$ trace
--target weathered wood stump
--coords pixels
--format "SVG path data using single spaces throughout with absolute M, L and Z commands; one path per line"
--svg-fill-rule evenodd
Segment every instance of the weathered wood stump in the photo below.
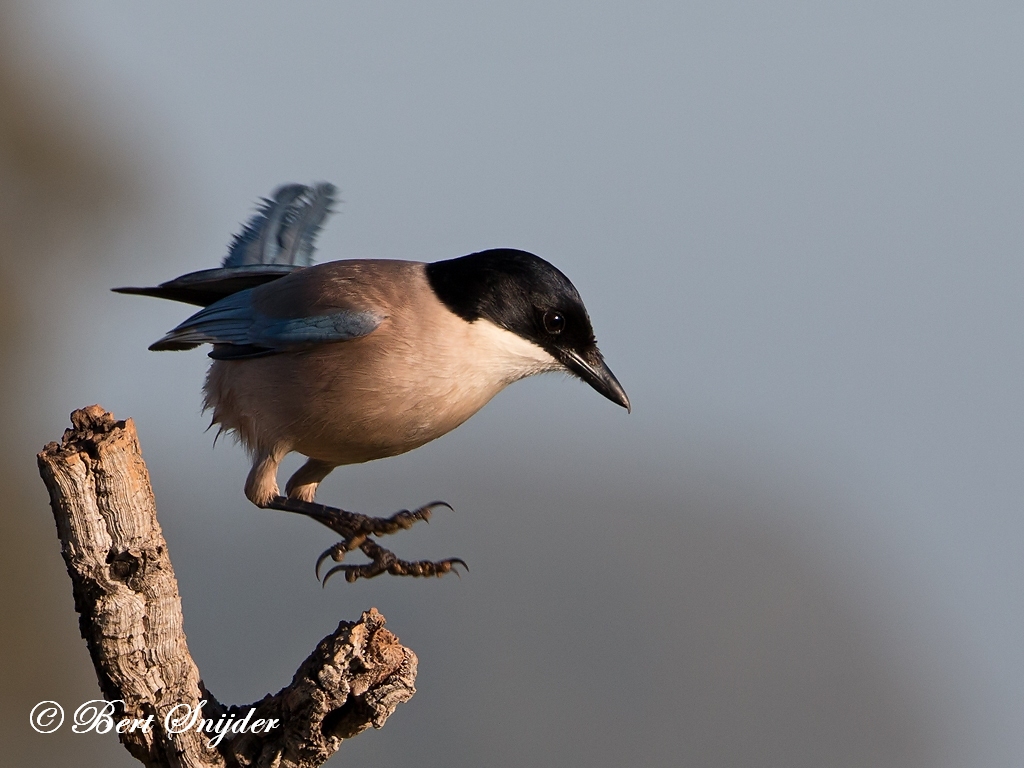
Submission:
M 39 471 L 48 490 L 64 558 L 71 580 L 82 636 L 86 640 L 104 699 L 115 704 L 112 720 L 147 724 L 118 734 L 128 751 L 146 765 L 160 768 L 234 766 L 314 768 L 328 759 L 344 741 L 371 726 L 380 728 L 398 705 L 412 697 L 418 659 L 384 627 L 384 617 L 372 608 L 356 622 L 341 622 L 299 667 L 289 686 L 250 705 L 226 707 L 206 689 L 187 647 L 177 582 L 157 517 L 153 493 L 132 420 L 118 421 L 98 405 L 75 411 L 61 442 L 48 444 L 38 456 Z M 207 731 L 185 718 L 200 711 Z M 227 725 L 238 725 L 249 715 L 245 732 L 231 732 Z M 216 730 L 217 726 L 227 731 L 218 742 Z

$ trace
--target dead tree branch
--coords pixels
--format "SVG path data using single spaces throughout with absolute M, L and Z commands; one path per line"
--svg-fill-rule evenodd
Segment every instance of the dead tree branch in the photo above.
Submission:
M 384 627 L 384 617 L 372 608 L 355 623 L 341 622 L 335 632 L 323 639 L 284 689 L 251 705 L 228 707 L 220 704 L 204 686 L 186 643 L 177 583 L 156 513 L 154 498 L 132 420 L 118 421 L 98 405 L 75 411 L 61 442 L 48 444 L 38 456 L 39 471 L 48 490 L 64 557 L 71 580 L 82 636 L 86 640 L 104 699 L 118 703 L 113 719 L 151 723 L 120 734 L 121 741 L 133 756 L 152 768 L 259 766 L 314 768 L 328 759 L 344 740 L 372 726 L 380 728 L 397 706 L 412 697 L 418 659 Z M 219 744 L 211 745 L 211 733 L 199 731 L 197 722 L 177 733 L 183 715 L 199 706 L 207 724 L 239 723 L 253 709 L 245 733 L 228 733 Z M 266 732 L 252 726 L 272 720 L 279 724 Z

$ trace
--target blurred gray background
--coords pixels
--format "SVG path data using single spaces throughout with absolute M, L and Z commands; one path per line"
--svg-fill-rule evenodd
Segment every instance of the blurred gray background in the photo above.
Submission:
M 384 727 L 348 742 L 331 764 L 457 766 L 1004 766 L 1024 763 L 1024 351 L 1024 142 L 1024 7 L 1017 3 L 244 3 L 24 2 L 0 3 L 0 388 L 4 406 L 0 735 L 10 765 L 134 765 L 113 736 L 36 735 L 27 713 L 42 698 L 73 707 L 97 694 L 33 454 L 67 427 L 70 410 L 96 402 L 137 423 L 181 587 L 189 643 L 207 684 L 224 701 L 243 703 L 279 689 L 322 635 L 373 605 L 420 658 L 419 692 Z M 232 232 L 280 182 L 335 181 L 344 201 L 323 234 L 319 256 L 442 259 L 497 245 L 530 249 L 559 265 L 585 296 L 605 355 L 635 403 L 630 417 L 579 382 L 552 375 L 513 386 L 457 432 L 407 456 L 337 471 L 321 489 L 322 501 L 380 514 L 443 497 L 457 508 L 391 542 L 404 556 L 464 556 L 471 574 L 431 582 L 391 579 L 317 587 L 312 562 L 333 537 L 313 522 L 251 507 L 241 493 L 248 462 L 229 439 L 214 447 L 201 409 L 202 353 L 148 353 L 145 347 L 190 312 L 186 306 L 108 293 L 111 286 L 151 284 L 219 263 Z

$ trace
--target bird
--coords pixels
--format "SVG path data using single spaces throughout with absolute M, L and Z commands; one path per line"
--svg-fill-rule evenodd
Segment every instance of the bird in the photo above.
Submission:
M 324 182 L 280 185 L 234 237 L 220 268 L 192 272 L 154 287 L 115 287 L 114 292 L 168 299 L 203 307 L 148 347 L 156 351 L 188 350 L 209 343 L 211 363 L 204 385 L 204 408 L 213 412 L 211 425 L 236 436 L 253 459 L 243 492 L 258 507 L 301 513 L 329 527 L 343 538 L 318 558 L 316 573 L 327 556 L 339 563 L 357 547 L 370 558 L 370 563 L 335 565 L 322 580 L 341 570 L 348 581 L 380 575 L 440 576 L 465 562 L 459 558 L 435 561 L 402 561 L 373 538 L 408 528 L 447 503 L 436 502 L 381 519 L 315 503 L 316 487 L 336 467 L 389 457 L 413 450 L 457 428 L 509 384 L 535 374 L 566 371 L 629 412 L 631 402 L 599 351 L 589 316 L 576 288 L 562 272 L 537 255 L 518 249 L 496 248 L 435 262 L 374 259 L 346 259 L 314 264 L 315 240 L 334 205 L 336 187 Z M 307 458 L 280 493 L 276 473 L 283 458 L 294 451 Z

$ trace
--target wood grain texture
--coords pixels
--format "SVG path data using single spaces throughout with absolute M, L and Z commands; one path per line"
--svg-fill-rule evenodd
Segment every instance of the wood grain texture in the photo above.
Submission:
M 39 471 L 47 487 L 82 629 L 105 700 L 122 702 L 113 718 L 146 719 L 153 714 L 152 727 L 120 733 L 121 742 L 140 762 L 153 767 L 270 766 L 309 768 L 323 764 L 347 739 L 371 726 L 381 728 L 395 708 L 414 694 L 417 657 L 384 627 L 384 617 L 372 608 L 356 622 L 341 622 L 335 632 L 323 639 L 299 668 L 290 685 L 254 704 L 229 707 L 221 704 L 204 686 L 187 646 L 178 589 L 165 540 L 160 529 L 148 473 L 131 419 L 118 421 L 98 405 L 73 412 L 71 425 L 60 443 L 49 443 L 38 456 Z M 255 706 L 252 720 L 274 718 L 282 724 L 268 733 L 229 734 L 216 746 L 194 727 L 175 734 L 164 727 L 167 714 L 201 706 L 204 719 L 241 718 Z

